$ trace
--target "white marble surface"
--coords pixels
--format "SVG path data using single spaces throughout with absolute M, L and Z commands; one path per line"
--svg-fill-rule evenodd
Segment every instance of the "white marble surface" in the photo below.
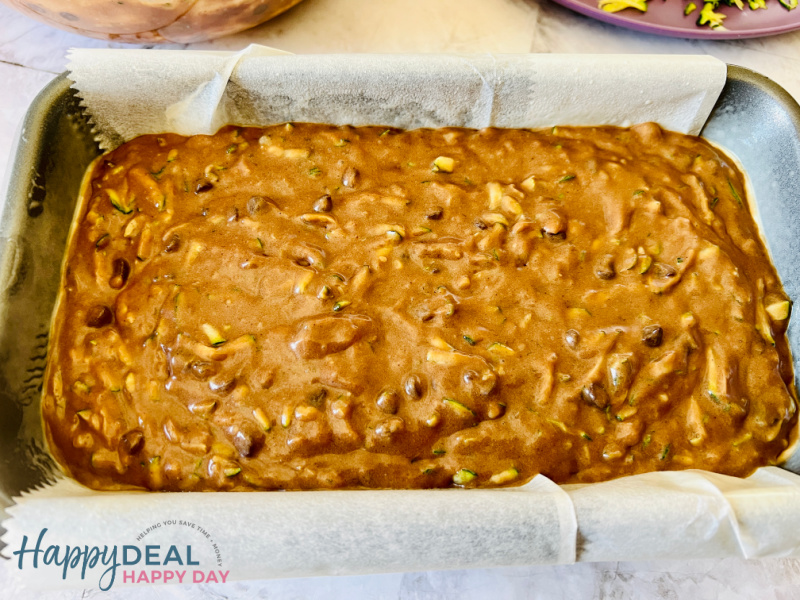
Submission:
M 545 0 L 307 0 L 302 5 L 266 25 L 226 39 L 191 46 L 200 49 L 240 49 L 252 41 L 299 53 L 368 52 L 516 52 L 615 53 L 702 53 L 757 70 L 778 82 L 800 100 L 800 32 L 759 40 L 720 42 L 685 41 L 640 34 L 599 23 L 572 13 Z M 130 587 L 107 593 L 92 590 L 46 593 L 28 591 L 19 585 L 8 562 L 0 559 L 0 597 L 27 600 L 43 598 L 61 600 L 93 597 L 194 599 L 199 598 L 463 598 L 576 598 L 711 599 L 715 598 L 781 600 L 800 599 L 800 560 L 784 559 L 749 561 L 732 558 L 721 560 L 581 564 L 566 566 L 393 574 L 355 577 L 302 579 L 195 586 Z M 2 182 L 18 123 L 38 90 L 66 67 L 65 52 L 70 47 L 122 47 L 49 29 L 0 5 L 0 178 Z

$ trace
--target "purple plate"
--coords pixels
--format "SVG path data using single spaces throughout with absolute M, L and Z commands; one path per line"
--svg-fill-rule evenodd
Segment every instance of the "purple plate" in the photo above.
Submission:
M 713 30 L 706 26 L 699 27 L 695 24 L 703 4 L 702 0 L 692 0 L 699 6 L 691 15 L 683 16 L 683 9 L 689 2 L 673 0 L 650 0 L 647 4 L 648 9 L 645 14 L 633 9 L 626 9 L 617 13 L 610 13 L 597 8 L 597 0 L 553 0 L 565 7 L 595 19 L 623 27 L 643 32 L 672 37 L 700 39 L 736 39 L 768 36 L 800 29 L 800 6 L 790 12 L 783 8 L 777 0 L 766 0 L 767 9 L 752 11 L 748 8 L 745 0 L 745 10 L 741 11 L 734 7 L 723 5 L 717 10 L 727 16 L 724 22 L 724 30 Z

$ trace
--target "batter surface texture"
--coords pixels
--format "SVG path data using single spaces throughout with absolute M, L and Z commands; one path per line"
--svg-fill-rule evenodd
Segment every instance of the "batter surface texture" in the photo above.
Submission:
M 51 451 L 68 473 L 91 488 L 174 490 L 470 487 L 520 484 L 540 472 L 558 482 L 593 482 L 645 471 L 698 468 L 741 476 L 776 460 L 787 449 L 796 420 L 792 369 L 784 333 L 791 309 L 748 209 L 742 178 L 730 160 L 701 139 L 663 131 L 652 123 L 627 129 L 558 127 L 551 130 L 400 130 L 291 124 L 260 129 L 227 127 L 214 136 L 143 136 L 98 159 L 88 173 L 67 252 L 61 293 L 54 322 L 42 409 Z

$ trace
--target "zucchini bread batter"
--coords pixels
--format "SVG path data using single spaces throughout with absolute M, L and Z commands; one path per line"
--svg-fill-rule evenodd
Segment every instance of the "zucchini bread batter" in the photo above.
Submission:
M 143 135 L 97 160 L 87 173 L 66 255 L 61 292 L 54 319 L 42 409 L 51 451 L 68 474 L 94 489 L 144 488 L 158 490 L 483 487 L 520 484 L 541 472 L 557 482 L 594 482 L 644 471 L 696 468 L 743 476 L 788 454 L 796 424 L 793 374 L 785 332 L 791 307 L 749 213 L 741 175 L 728 158 L 699 138 L 664 131 L 650 122 L 628 129 L 607 127 L 540 130 L 393 129 L 292 123 L 263 129 L 227 127 L 213 136 Z

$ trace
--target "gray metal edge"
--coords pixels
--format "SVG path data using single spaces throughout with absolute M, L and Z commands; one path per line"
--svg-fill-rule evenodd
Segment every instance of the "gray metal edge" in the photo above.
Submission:
M 12 503 L 12 497 L 27 489 L 50 480 L 56 470 L 43 449 L 44 443 L 38 411 L 50 316 L 55 297 L 52 293 L 59 278 L 61 261 L 51 261 L 53 251 L 63 255 L 63 245 L 59 246 L 68 227 L 64 221 L 70 220 L 77 195 L 78 173 L 86 168 L 94 143 L 70 89 L 71 83 L 65 73 L 54 78 L 35 97 L 21 123 L 8 166 L 0 219 L 0 512 Z
M 761 74 L 741 66 L 728 65 L 728 76 L 724 88 L 701 133 L 703 137 L 720 146 L 739 160 L 747 176 L 752 191 L 751 206 L 762 235 L 789 298 L 800 299 L 800 207 L 800 104 L 780 85 Z M 797 319 L 792 319 L 787 332 L 794 368 L 796 388 L 800 369 L 800 324 Z M 795 473 L 800 473 L 800 452 L 796 452 L 781 466 Z
M 42 134 L 52 124 L 54 108 L 71 96 L 70 81 L 65 73 L 58 76 L 43 89 L 32 102 L 22 124 L 20 135 L 15 144 L 6 178 L 6 187 L 0 222 L 0 343 L 5 343 L 8 314 L 5 300 L 9 289 L 14 285 L 25 259 L 23 249 L 16 245 L 15 237 L 23 228 L 29 212 L 20 205 L 28 206 L 37 194 L 37 172 L 45 152 Z M 800 105 L 778 84 L 755 72 L 739 66 L 729 65 L 726 88 L 721 95 L 718 106 L 724 103 L 726 91 L 737 87 L 748 86 L 766 96 L 783 109 L 795 132 L 794 136 L 800 145 Z M 9 489 L 0 477 L 0 506 L 10 504 L 12 496 L 29 487 L 47 480 L 49 472 L 46 464 L 33 470 L 27 485 L 12 485 Z M 6 409 L 0 405 L 0 436 L 10 435 L 15 440 L 18 433 L 9 431 L 2 423 L 10 420 L 5 418 Z M 791 280 L 779 269 L 785 284 L 799 292 L 792 297 L 800 297 L 800 277 Z M 714 127 L 715 113 L 713 113 L 701 135 L 709 135 L 713 141 L 717 132 Z M 800 340 L 795 329 L 790 328 L 790 338 L 795 349 L 800 349 Z M 0 461 L 12 459 L 2 453 L 6 451 L 0 445 Z M 4 403 L 9 398 L 5 395 L 0 395 L 0 402 Z M 19 424 L 20 420 L 15 417 L 9 422 Z M 71 216 L 72 205 L 67 210 Z M 800 258 L 800 253 L 796 253 L 794 258 Z M 800 182 L 800 173 L 796 178 Z M 792 470 L 798 470 L 794 464 Z M 800 202 L 800 194 L 796 199 Z

